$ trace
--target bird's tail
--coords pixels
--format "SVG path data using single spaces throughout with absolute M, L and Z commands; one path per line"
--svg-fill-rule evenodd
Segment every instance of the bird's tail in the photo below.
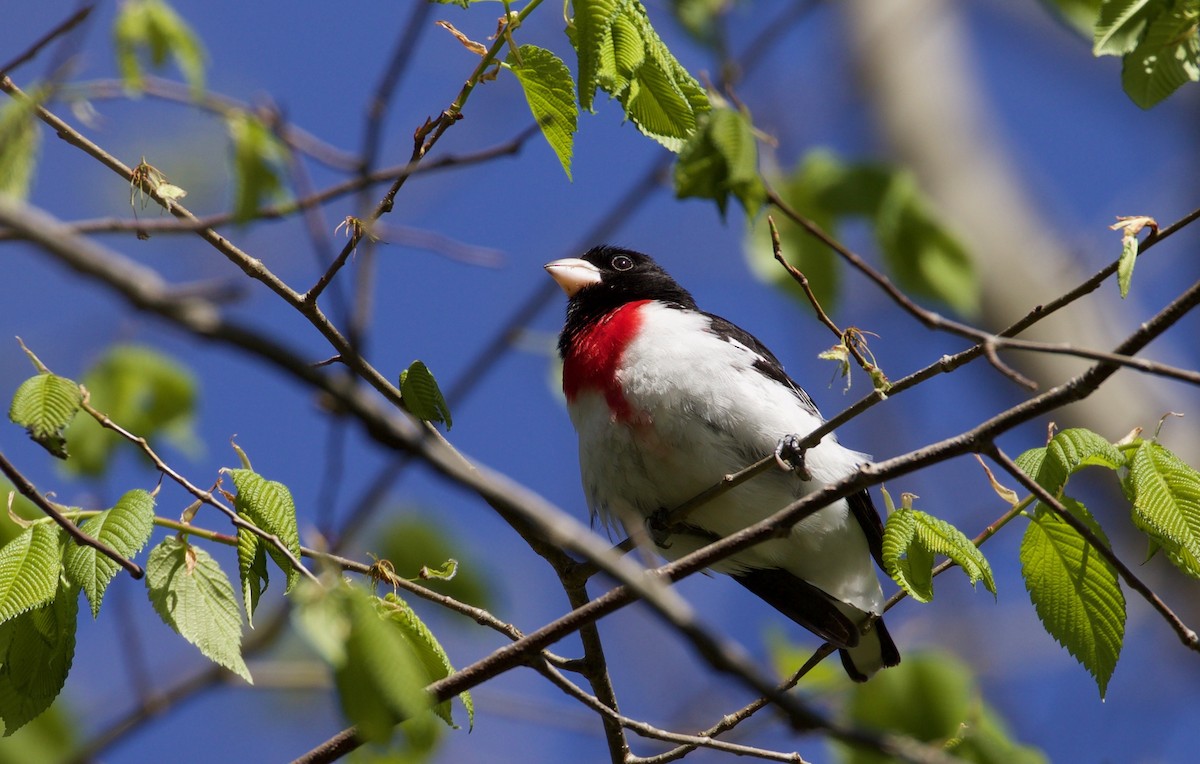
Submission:
M 876 619 L 868 631 L 862 634 L 858 644 L 854 647 L 840 649 L 839 653 L 844 667 L 850 678 L 857 682 L 864 682 L 880 669 L 897 665 L 900 661 L 900 655 L 882 619 Z

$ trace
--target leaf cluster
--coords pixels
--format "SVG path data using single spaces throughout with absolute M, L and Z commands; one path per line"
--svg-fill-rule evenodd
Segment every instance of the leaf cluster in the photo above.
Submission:
M 413 750 L 426 750 L 436 739 L 435 715 L 454 727 L 449 702 L 432 703 L 425 686 L 454 672 L 442 645 L 414 611 L 394 592 L 381 598 L 337 577 L 325 585 L 314 583 L 302 595 L 299 622 L 331 666 L 345 713 L 371 740 L 386 741 L 398 723 Z M 92 546 L 70 542 L 50 517 L 33 519 L 11 514 L 20 531 L 0 547 L 0 720 L 7 736 L 44 712 L 61 692 L 73 661 L 79 592 L 88 598 L 93 617 L 98 619 L 106 590 L 120 570 L 118 562 Z M 155 516 L 155 494 L 132 488 L 110 508 L 101 511 L 65 510 L 82 532 L 127 559 L 138 555 L 149 541 L 156 523 L 177 529 L 150 550 L 145 563 L 145 586 L 150 605 L 165 623 L 215 663 L 248 682 L 254 681 L 242 653 L 243 619 L 233 585 L 215 558 L 196 539 L 216 540 L 218 535 L 192 527 L 193 508 L 179 524 Z M 255 473 L 241 449 L 243 467 L 225 470 L 234 488 L 239 578 L 247 620 L 251 620 L 269 580 L 267 558 L 284 572 L 287 593 L 293 592 L 302 575 L 296 565 L 301 556 L 295 504 L 287 487 Z M 115 409 L 148 426 L 174 419 L 193 404 L 191 379 L 166 358 L 145 349 L 116 348 L 99 367 L 107 371 L 92 378 L 108 380 Z M 51 454 L 67 460 L 66 426 L 85 405 L 80 384 L 52 373 L 35 355 L 27 351 L 38 373 L 17 387 L 9 416 Z M 438 390 L 424 366 L 420 395 Z M 474 710 L 469 693 L 459 695 L 473 724 Z M 146 379 L 130 380 L 130 369 L 147 370 Z M 155 392 L 174 397 L 173 402 L 156 398 Z M 108 418 L 91 408 L 90 416 Z

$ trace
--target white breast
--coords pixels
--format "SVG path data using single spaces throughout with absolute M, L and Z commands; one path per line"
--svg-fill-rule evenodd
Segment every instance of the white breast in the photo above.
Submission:
M 654 330 L 640 333 L 624 353 L 616 376 L 635 415 L 633 421 L 616 422 L 600 393 L 582 390 L 568 409 L 580 439 L 581 471 L 588 506 L 607 523 L 637 529 L 645 517 L 662 508 L 672 508 L 774 450 L 780 438 L 790 434 L 804 436 L 822 423 L 790 390 L 752 367 L 759 356 L 745 345 L 708 333 L 709 317 L 651 302 L 641 308 L 645 325 Z M 822 510 L 798 524 L 788 538 L 765 542 L 714 567 L 722 573 L 758 567 L 782 567 L 862 610 L 878 611 L 883 601 L 864 534 L 843 500 Z M 694 511 L 685 521 L 719 537 L 727 535 L 768 516 L 820 484 L 837 480 L 852 472 L 865 457 L 840 445 L 829 435 L 805 456 L 813 481 L 808 484 L 775 468 Z M 706 545 L 702 538 L 675 536 L 660 552 L 671 560 Z

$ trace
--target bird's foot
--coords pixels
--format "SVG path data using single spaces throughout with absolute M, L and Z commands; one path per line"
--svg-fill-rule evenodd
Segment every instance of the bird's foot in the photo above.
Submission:
M 805 458 L 805 450 L 800 448 L 800 439 L 797 435 L 789 434 L 780 439 L 776 447 L 774 455 L 778 466 L 785 471 L 794 472 L 803 480 L 810 480 L 811 476 L 807 468 Z
M 669 509 L 661 506 L 659 509 L 646 517 L 646 529 L 653 543 L 661 549 L 668 549 L 671 545 L 670 539 L 672 522 Z

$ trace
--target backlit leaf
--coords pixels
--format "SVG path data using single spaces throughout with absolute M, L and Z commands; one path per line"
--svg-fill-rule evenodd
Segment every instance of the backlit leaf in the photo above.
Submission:
M 0 626 L 0 718 L 3 722 L 3 735 L 7 737 L 47 710 L 61 692 L 73 661 L 75 645 L 78 605 L 78 590 L 62 584 L 51 602 L 25 612 Z
M 506 61 L 522 86 L 528 105 L 547 142 L 554 151 L 570 179 L 574 135 L 576 131 L 578 110 L 575 103 L 575 85 L 567 66 L 550 51 L 531 45 L 524 45 L 519 48 L 519 57 L 510 51 Z
M 0 549 L 0 625 L 25 612 L 45 604 L 51 600 L 58 588 L 61 566 L 59 545 L 60 533 L 58 526 L 46 521 L 39 521 L 30 526 Z
M 32 439 L 56 457 L 67 459 L 66 441 L 63 432 L 80 408 L 82 397 L 78 384 L 69 379 L 49 373 L 42 373 L 28 379 L 19 386 L 13 397 L 9 412 L 10 420 L 25 428 Z
M 1025 583 L 1038 616 L 1049 634 L 1062 645 L 1092 674 L 1103 697 L 1121 651 L 1125 627 L 1125 602 L 1115 570 L 1101 554 L 1053 511 L 1040 503 L 1023 538 L 1019 554 Z M 1107 545 L 1107 538 L 1083 505 L 1068 498 L 1062 498 L 1063 505 Z
M 151 603 L 164 622 L 200 650 L 205 656 L 251 683 L 252 679 L 241 654 L 241 616 L 232 586 L 217 562 L 202 548 L 190 545 L 170 535 L 150 552 L 146 567 L 146 584 Z
M 152 532 L 155 500 L 148 491 L 135 489 L 123 495 L 112 508 L 85 521 L 79 528 L 82 532 L 106 544 L 126 558 L 131 558 L 145 546 Z M 92 547 L 70 541 L 67 546 L 65 556 L 65 568 L 72 581 L 83 589 L 90 603 L 93 617 L 98 615 L 106 588 L 120 569 L 119 564 Z

